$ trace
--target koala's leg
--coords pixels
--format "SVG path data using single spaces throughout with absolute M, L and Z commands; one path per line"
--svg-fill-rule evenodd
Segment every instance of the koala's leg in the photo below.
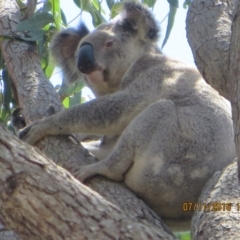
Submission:
M 138 169 L 138 158 L 145 152 L 150 151 L 154 151 L 160 154 L 163 147 L 162 139 L 167 138 L 170 132 L 173 138 L 170 142 L 174 141 L 173 133 L 177 123 L 177 119 L 175 106 L 173 102 L 169 100 L 162 100 L 153 104 L 147 108 L 140 114 L 134 118 L 124 131 L 109 156 L 105 159 L 94 164 L 83 166 L 77 173 L 78 179 L 82 181 L 94 175 L 99 174 L 107 177 L 113 180 L 118 181 L 123 180 L 125 174 L 130 169 Z M 158 139 L 153 144 L 152 140 L 153 136 Z M 159 133 L 158 128 L 160 128 L 160 136 L 155 136 Z M 149 160 L 146 157 L 146 165 Z M 165 133 L 162 136 L 161 133 Z M 157 149 L 152 149 L 154 147 Z
M 122 181 L 124 173 L 131 167 L 134 157 L 134 149 L 133 142 L 131 137 L 131 133 L 127 131 L 122 134 L 122 135 L 115 146 L 112 151 L 108 156 L 108 157 L 103 160 L 96 163 L 81 167 L 81 169 L 77 171 L 74 175 L 81 181 L 83 181 L 88 178 L 95 175 L 99 174 L 107 177 L 113 180 L 118 181 Z
M 81 143 L 83 146 L 85 148 L 93 155 L 99 160 L 102 160 L 106 158 L 110 153 L 112 149 L 112 146 L 101 147 L 101 144 L 100 139 L 99 141 L 87 142 L 83 142 Z

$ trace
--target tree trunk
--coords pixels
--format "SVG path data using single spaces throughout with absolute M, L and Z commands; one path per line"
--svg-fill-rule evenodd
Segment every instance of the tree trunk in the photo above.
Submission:
M 240 200 L 239 202 L 240 192 L 237 174 L 237 162 L 235 161 L 227 167 L 221 172 L 217 172 L 209 181 L 205 187 L 198 201 L 200 206 L 198 210 L 194 214 L 192 221 L 192 240 L 198 240 L 215 239 L 219 240 L 226 239 L 239 239 L 240 234 L 239 230 L 240 226 L 239 216 L 240 206 Z M 210 208 L 208 211 L 208 206 Z
M 186 23 L 187 36 L 189 44 L 192 50 L 193 56 L 198 69 L 206 81 L 222 95 L 229 100 L 232 92 L 231 84 L 229 81 L 229 52 L 232 30 L 231 28 L 234 17 L 234 10 L 237 6 L 238 0 L 224 0 L 220 1 L 216 0 L 194 0 L 190 5 L 187 16 Z
M 231 211 L 210 211 L 206 213 L 202 211 L 196 211 L 192 221 L 192 229 L 193 239 L 208 239 L 212 238 L 216 239 L 234 239 L 239 238 L 240 234 L 238 230 L 240 226 L 239 223 L 239 206 L 240 188 L 239 184 L 240 172 L 240 118 L 239 114 L 240 104 L 240 67 L 239 63 L 240 53 L 240 47 L 239 43 L 240 37 L 240 4 L 238 0 L 230 0 L 217 1 L 211 0 L 195 0 L 190 7 L 187 18 L 187 34 L 190 46 L 191 46 L 197 66 L 207 82 L 217 90 L 231 102 L 236 146 L 238 161 L 230 165 L 211 179 L 204 190 L 200 198 L 199 202 L 208 203 L 216 202 L 222 204 L 222 208 L 227 203 L 232 203 Z
M 107 201 L 98 194 L 79 182 L 68 172 L 45 157 L 38 151 L 12 136 L 0 124 L 0 150 L 1 154 L 0 159 L 0 218 L 4 224 L 15 231 L 21 238 L 35 240 L 44 239 L 74 239 L 78 240 L 83 239 L 134 239 L 138 240 L 143 239 L 174 239 L 174 236 L 161 227 L 150 224 L 145 220 L 136 219 L 125 213 L 119 208 Z
M 5 39 L 0 42 L 1 51 L 6 63 L 9 73 L 17 91 L 19 103 L 27 122 L 35 121 L 47 115 L 49 107 L 53 106 L 56 112 L 62 109 L 61 103 L 53 87 L 44 75 L 42 71 L 39 57 L 33 46 L 28 43 L 14 39 L 14 30 L 21 17 L 17 4 L 14 0 L 5 0 L 0 2 L 0 35 L 13 37 L 13 40 Z M 88 186 L 95 190 L 103 196 L 109 201 L 116 205 L 126 213 L 137 219 L 144 219 L 158 227 L 160 232 L 168 231 L 168 229 L 163 223 L 161 219 L 139 199 L 127 188 L 123 184 L 111 181 L 103 177 L 96 177 L 86 183 Z M 80 144 L 76 144 L 66 136 L 61 136 L 57 137 L 48 137 L 40 141 L 37 147 L 56 163 L 70 171 L 73 175 L 81 165 L 93 163 L 97 160 L 87 152 Z M 1 219 L 3 223 L 15 228 L 13 229 L 18 229 L 16 224 L 23 224 L 26 219 L 22 219 L 22 222 L 18 222 L 12 217 L 12 212 L 5 212 L 5 219 Z M 36 217 L 32 212 L 32 217 L 35 217 L 36 222 L 30 228 L 37 228 L 41 226 L 40 216 Z M 65 210 L 64 215 L 66 219 L 72 215 Z M 16 205 L 12 205 L 11 211 L 20 206 Z M 47 187 L 46 183 L 46 190 L 42 186 L 42 191 L 48 193 Z M 8 156 L 3 156 L 1 151 L 0 158 L 4 159 Z M 35 192 L 35 190 L 29 187 L 29 191 Z M 27 204 L 27 200 L 23 198 L 24 204 Z M 40 212 L 44 215 L 48 216 L 46 212 Z M 27 160 L 26 156 L 22 155 L 23 158 Z M 73 197 L 72 204 L 76 201 Z M 72 239 L 71 234 L 67 237 Z M 5 146 L 5 142 L 0 143 Z M 68 198 L 70 202 L 71 194 Z M 88 231 L 85 226 L 84 231 Z M 85 201 L 81 204 L 86 205 Z M 22 33 L 17 32 L 20 36 Z M 13 148 L 11 153 L 14 154 Z M 94 225 L 89 225 L 94 228 Z

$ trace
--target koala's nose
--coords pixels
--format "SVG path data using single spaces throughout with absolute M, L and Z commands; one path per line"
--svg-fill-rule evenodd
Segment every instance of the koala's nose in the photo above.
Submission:
M 94 71 L 95 64 L 94 53 L 93 46 L 90 44 L 85 44 L 80 47 L 77 58 L 77 64 L 80 71 L 85 74 L 92 73 L 90 72 Z

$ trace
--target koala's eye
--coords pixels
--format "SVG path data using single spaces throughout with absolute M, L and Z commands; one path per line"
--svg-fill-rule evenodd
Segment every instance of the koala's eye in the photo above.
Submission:
M 106 42 L 106 47 L 111 47 L 113 44 L 113 40 L 110 40 Z

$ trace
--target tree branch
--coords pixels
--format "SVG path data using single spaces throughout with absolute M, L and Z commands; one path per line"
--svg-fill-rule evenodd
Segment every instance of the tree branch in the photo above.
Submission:
M 174 236 L 159 227 L 150 224 L 146 221 L 134 219 L 90 189 L 79 182 L 68 172 L 45 157 L 38 151 L 31 147 L 24 144 L 18 139 L 11 136 L 0 124 L 0 150 L 1 154 L 0 159 L 0 217 L 5 225 L 15 231 L 18 235 L 24 239 L 112 239 L 174 239 Z
M 238 160 L 238 177 L 240 180 L 240 64 L 239 66 L 240 58 L 240 48 L 239 44 L 240 34 L 240 3 L 236 4 L 235 12 L 232 27 L 232 32 L 230 48 L 229 55 L 229 59 L 228 70 L 229 74 L 227 79 L 229 83 L 231 90 L 231 97 L 230 95 L 231 102 L 233 119 L 235 138 L 235 142 Z
M 198 201 L 198 202 L 202 204 L 202 209 L 195 211 L 192 220 L 192 224 L 191 231 L 193 240 L 218 239 L 239 239 L 239 230 L 240 226 L 239 215 L 240 206 L 239 199 L 240 192 L 239 187 L 237 173 L 237 165 L 236 161 L 231 164 L 225 169 L 221 172 L 217 172 L 209 181 L 205 187 Z M 205 206 L 210 206 L 209 210 L 204 210 Z
M 221 1 L 207 0 L 196 0 L 191 3 L 188 11 L 186 23 L 187 36 L 189 44 L 192 50 L 196 65 L 206 81 L 222 95 L 229 100 L 231 95 L 231 87 L 228 82 L 229 72 L 229 53 L 231 34 L 232 30 L 231 29 L 234 13 L 238 0 L 230 0 L 232 1 L 225 0 Z

